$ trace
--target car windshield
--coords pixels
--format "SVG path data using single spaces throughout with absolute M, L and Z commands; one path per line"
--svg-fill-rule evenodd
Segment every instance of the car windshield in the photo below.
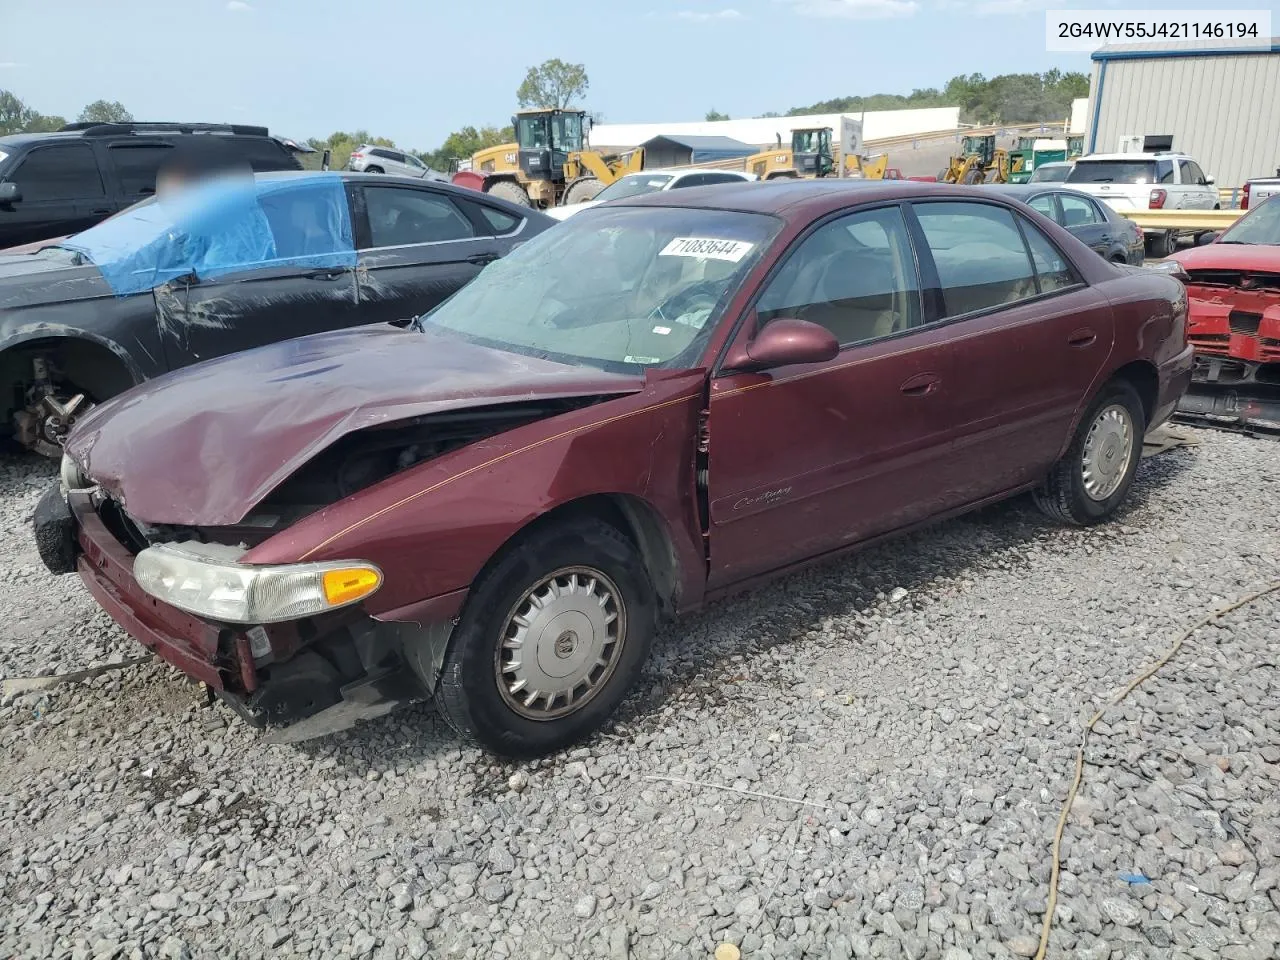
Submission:
M 1222 234 L 1218 242 L 1226 243 L 1266 245 L 1280 245 L 1280 197 L 1269 200 L 1248 213 Z
M 669 207 L 599 207 L 539 235 L 487 268 L 474 280 L 415 324 L 420 330 L 450 332 L 479 343 L 542 358 L 626 372 L 646 367 L 678 367 L 695 365 L 729 298 L 781 228 L 781 221 L 766 215 Z
M 1065 181 L 1071 183 L 1115 183 L 1144 184 L 1157 182 L 1155 161 L 1137 160 L 1099 160 L 1093 161 L 1083 160 L 1077 162 Z
M 672 175 L 639 174 L 625 177 L 619 179 L 596 195 L 595 199 L 601 202 L 623 198 L 636 196 L 659 191 L 673 179 Z
M 1067 176 L 1071 169 L 1069 165 L 1050 165 L 1036 168 L 1031 174 L 1030 181 L 1037 182 L 1061 182 L 1066 180 Z

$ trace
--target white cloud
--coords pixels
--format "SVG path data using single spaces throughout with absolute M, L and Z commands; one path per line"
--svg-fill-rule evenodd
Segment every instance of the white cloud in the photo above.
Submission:
M 920 4 L 914 0 L 783 0 L 794 6 L 800 14 L 811 17 L 849 19 L 880 19 L 901 18 L 914 16 L 920 9 Z
M 18 67 L 21 65 L 19 63 L 11 61 L 0 61 L 0 69 L 13 69 Z
M 252 11 L 253 7 L 249 3 L 244 0 L 228 0 L 226 7 L 227 10 L 233 12 L 243 12 Z
M 724 21 L 742 19 L 743 15 L 738 10 L 730 8 L 726 8 L 716 11 L 693 11 L 685 10 L 675 13 L 675 18 L 688 21 L 697 22 Z
M 975 12 L 981 15 L 1001 15 L 1020 14 L 1045 10 L 1053 6 L 1064 6 L 1059 0 L 981 0 L 974 5 Z

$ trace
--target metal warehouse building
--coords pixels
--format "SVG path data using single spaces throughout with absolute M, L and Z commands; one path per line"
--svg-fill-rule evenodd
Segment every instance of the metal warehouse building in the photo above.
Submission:
M 1172 136 L 1172 150 L 1191 155 L 1220 187 L 1237 187 L 1253 176 L 1274 175 L 1280 164 L 1280 38 L 1272 38 L 1268 45 L 1249 48 L 1168 43 L 1145 46 L 1108 46 L 1095 51 L 1085 152 L 1113 152 L 1119 149 L 1122 138 L 1133 136 Z

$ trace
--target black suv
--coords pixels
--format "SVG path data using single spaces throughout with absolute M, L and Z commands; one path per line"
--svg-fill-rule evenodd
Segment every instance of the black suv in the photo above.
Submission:
M 78 232 L 155 193 L 156 174 L 168 154 L 181 141 L 188 140 L 197 145 L 216 144 L 221 156 L 239 156 L 258 172 L 302 169 L 293 152 L 261 126 L 130 122 L 105 124 L 73 123 L 54 133 L 22 134 L 0 137 L 0 249 L 34 243 Z

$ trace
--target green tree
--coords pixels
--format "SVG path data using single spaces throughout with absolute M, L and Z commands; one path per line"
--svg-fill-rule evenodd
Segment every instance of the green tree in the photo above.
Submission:
M 55 115 L 45 115 L 33 112 L 25 128 L 25 132 L 53 132 L 61 130 L 67 123 L 66 118 Z
M 13 93 L 7 90 L 0 90 L 0 136 L 25 131 L 34 115 L 33 111 Z
M 706 113 L 704 120 L 708 122 L 727 121 L 731 119 L 729 115 L 718 111 L 714 107 Z
M 509 126 L 501 128 L 490 126 L 480 127 L 468 126 L 450 134 L 438 149 L 418 155 L 429 166 L 437 170 L 443 171 L 447 170 L 451 161 L 468 158 L 478 151 L 514 141 L 514 129 Z
M 134 119 L 131 113 L 118 101 L 108 101 L 100 99 L 85 106 L 78 118 L 79 122 L 109 123 L 130 122 Z
M 584 96 L 589 86 L 589 81 L 584 65 L 566 63 L 558 59 L 550 59 L 535 67 L 530 67 L 516 94 L 520 108 L 567 108 L 576 100 Z

